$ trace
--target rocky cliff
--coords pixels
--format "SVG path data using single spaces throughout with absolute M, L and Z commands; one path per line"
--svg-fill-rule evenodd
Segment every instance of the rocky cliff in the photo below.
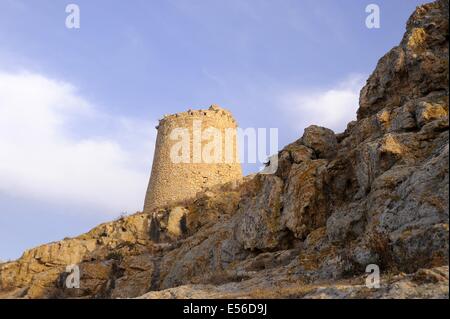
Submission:
M 147 214 L 140 213 L 101 225 L 81 236 L 41 246 L 27 251 L 16 261 L 0 264 L 0 297 L 43 298 L 223 298 L 246 297 L 329 298 L 448 298 L 449 209 L 448 66 L 448 1 L 441 0 L 417 8 L 407 23 L 407 30 L 400 44 L 383 56 L 361 92 L 357 121 L 349 123 L 345 132 L 337 134 L 326 128 L 311 126 L 306 129 L 302 137 L 279 152 L 279 167 L 275 175 L 251 175 L 236 183 L 225 184 L 200 193 L 183 207 L 171 207 Z M 68 264 L 79 264 L 81 276 L 81 286 L 78 290 L 65 288 L 66 268 Z M 365 271 L 368 264 L 377 264 L 381 271 L 381 287 L 376 289 L 365 287 Z

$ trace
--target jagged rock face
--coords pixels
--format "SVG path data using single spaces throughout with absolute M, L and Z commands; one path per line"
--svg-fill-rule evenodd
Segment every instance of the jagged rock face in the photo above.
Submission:
M 27 251 L 16 261 L 0 265 L 0 297 L 2 297 L 2 291 L 13 297 L 42 298 L 61 297 L 108 297 L 120 294 L 112 285 L 118 277 L 126 276 L 137 279 L 143 275 L 135 273 L 147 273 L 153 271 L 153 252 L 156 248 L 149 238 L 149 216 L 145 214 L 137 214 L 98 226 L 91 231 L 76 238 L 72 238 L 41 246 Z M 79 265 L 82 285 L 81 289 L 64 289 L 66 266 L 74 264 Z M 142 262 L 141 266 L 137 266 L 136 258 L 146 258 L 146 263 Z M 144 292 L 149 287 L 149 283 L 147 279 L 142 284 Z
M 361 92 L 358 120 L 350 123 L 344 133 L 336 134 L 328 129 L 315 126 L 307 128 L 303 136 L 279 152 L 279 165 L 276 174 L 250 176 L 238 182 L 214 187 L 200 193 L 184 206 L 172 207 L 147 214 L 141 213 L 102 225 L 79 237 L 41 246 L 28 251 L 17 261 L 0 264 L 0 297 L 46 298 L 50 297 L 103 298 L 175 298 L 289 297 L 294 298 L 448 298 L 449 189 L 448 80 L 448 2 L 438 1 L 418 8 L 408 21 L 407 30 L 401 43 L 380 60 L 376 69 Z M 380 290 L 365 288 L 363 274 L 368 264 L 378 264 L 382 274 Z M 79 264 L 81 274 L 81 289 L 64 288 L 65 268 L 67 264 Z
M 317 158 L 325 158 L 329 159 L 334 157 L 336 153 L 337 149 L 337 138 L 332 130 L 314 125 L 312 125 L 305 129 L 305 131 L 301 139 L 302 144 L 314 151 Z
M 236 225 L 235 237 L 243 246 L 246 249 L 268 250 L 276 248 L 280 243 L 284 228 L 280 217 L 281 210 L 283 183 L 281 179 L 274 175 L 258 175 L 250 183 L 252 187 L 250 193 L 243 193 L 242 199 L 240 203 Z
M 358 120 L 362 119 L 374 114 L 383 109 L 391 109 L 399 107 L 411 100 L 433 96 L 437 97 L 448 95 L 448 2 L 443 0 L 420 6 L 414 13 L 407 22 L 407 30 L 399 46 L 394 48 L 381 58 L 374 72 L 361 92 L 360 99 L 360 107 L 358 111 Z

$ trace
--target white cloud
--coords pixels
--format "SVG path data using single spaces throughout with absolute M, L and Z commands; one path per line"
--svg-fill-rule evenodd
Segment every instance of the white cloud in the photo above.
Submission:
M 305 90 L 293 90 L 282 95 L 281 100 L 282 108 L 289 118 L 292 126 L 296 129 L 302 129 L 313 124 L 326 127 L 338 132 L 344 131 L 348 122 L 356 119 L 356 112 L 358 108 L 359 94 L 360 90 L 364 84 L 365 77 L 361 75 L 351 75 L 345 80 L 330 88 L 320 88 Z
M 113 117 L 101 112 L 78 93 L 75 87 L 67 83 L 56 81 L 37 74 L 29 73 L 6 73 L 0 71 L 0 192 L 55 202 L 64 202 L 68 205 L 89 205 L 105 212 L 116 215 L 122 211 L 134 212 L 141 209 L 150 171 L 155 133 L 153 122 L 127 118 Z M 104 129 L 99 134 L 99 128 Z

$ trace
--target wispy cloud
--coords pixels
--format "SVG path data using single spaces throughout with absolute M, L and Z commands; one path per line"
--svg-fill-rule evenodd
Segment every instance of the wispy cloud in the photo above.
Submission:
M 342 132 L 346 127 L 347 123 L 355 119 L 358 106 L 359 97 L 359 93 L 364 83 L 365 76 L 358 74 L 353 74 L 335 85 L 327 88 L 316 88 L 292 90 L 283 94 L 280 99 L 280 104 L 291 126 L 295 129 L 302 129 L 307 126 L 314 124 L 326 127 L 332 129 L 336 132 Z
M 42 75 L 30 73 L 8 73 L 0 72 L 0 192 L 45 200 L 70 204 L 91 205 L 114 215 L 122 211 L 135 211 L 141 208 L 148 178 L 153 151 L 154 131 L 154 123 L 130 118 L 114 117 L 102 112 L 79 94 L 73 85 L 48 78 Z

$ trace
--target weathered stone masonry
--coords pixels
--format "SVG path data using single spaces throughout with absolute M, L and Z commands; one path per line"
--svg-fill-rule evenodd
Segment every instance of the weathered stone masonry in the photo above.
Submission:
M 157 126 L 158 132 L 151 175 L 144 204 L 144 212 L 148 213 L 157 208 L 188 200 L 206 188 L 240 179 L 242 175 L 241 164 L 237 161 L 230 163 L 194 163 L 193 156 L 193 121 L 200 120 L 202 124 L 202 130 L 210 127 L 218 129 L 224 137 L 227 129 L 236 130 L 236 122 L 230 112 L 213 104 L 208 110 L 193 110 L 165 116 Z M 174 128 L 188 128 L 190 135 L 190 163 L 173 163 L 170 157 L 171 148 L 178 141 L 170 139 L 170 134 Z M 236 141 L 231 148 L 236 159 L 238 149 Z M 222 139 L 222 155 L 226 153 L 225 139 Z M 203 139 L 201 143 L 202 147 L 209 141 Z

